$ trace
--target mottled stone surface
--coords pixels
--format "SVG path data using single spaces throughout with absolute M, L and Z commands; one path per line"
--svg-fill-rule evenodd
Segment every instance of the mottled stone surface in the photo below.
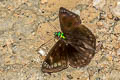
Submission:
M 0 80 L 120 80 L 120 26 L 120 0 L 0 0 Z M 42 61 L 44 60 L 44 57 L 37 53 L 39 49 L 42 44 L 46 44 L 43 46 L 41 46 L 46 48 L 46 52 L 48 52 L 55 43 L 54 38 L 54 32 L 59 31 L 60 31 L 59 21 L 58 16 L 58 12 L 60 7 L 64 7 L 74 12 L 79 15 L 82 21 L 82 24 L 86 25 L 94 34 L 96 36 L 97 42 L 97 47 L 100 47 L 99 48 L 96 52 L 96 54 L 92 60 L 90 64 L 85 67 L 78 69 L 73 68 L 69 67 L 69 68 L 57 73 L 54 73 L 50 75 L 46 73 L 42 73 L 41 70 Z M 53 28 L 56 27 L 57 29 Z M 47 22 L 50 21 L 50 23 Z M 52 26 L 50 24 L 51 22 Z

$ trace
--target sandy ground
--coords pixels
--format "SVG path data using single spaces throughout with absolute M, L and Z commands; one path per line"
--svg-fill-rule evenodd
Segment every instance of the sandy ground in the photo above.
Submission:
M 0 80 L 120 80 L 120 27 L 120 1 L 118 0 L 0 0 Z M 70 67 L 60 72 L 50 74 L 44 73 L 41 72 L 41 66 L 43 61 L 45 57 L 40 55 L 37 50 L 39 50 L 41 45 L 46 43 L 48 41 L 50 42 L 43 46 L 44 47 L 46 48 L 46 53 L 50 50 L 55 43 L 54 38 L 54 32 L 59 31 L 60 31 L 59 21 L 58 16 L 58 12 L 60 7 L 63 7 L 68 9 L 74 12 L 79 15 L 82 21 L 82 24 L 86 25 L 93 33 L 96 37 L 98 50 L 97 49 L 96 54 L 92 60 L 90 64 L 85 67 L 78 69 L 72 68 Z M 48 22 L 49 20 L 50 22 L 53 26 L 51 26 Z M 57 30 L 53 27 L 54 26 L 58 29 Z

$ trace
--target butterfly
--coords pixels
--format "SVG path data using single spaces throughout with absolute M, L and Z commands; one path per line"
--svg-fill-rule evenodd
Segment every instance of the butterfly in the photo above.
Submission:
M 93 33 L 85 26 L 81 24 L 80 16 L 62 7 L 60 7 L 59 12 L 59 18 L 61 30 L 63 32 L 57 32 L 56 31 L 55 36 L 59 37 L 59 39 L 58 41 L 52 48 L 48 53 L 48 54 L 45 59 L 42 65 L 42 69 L 41 67 L 42 72 L 49 73 L 58 72 L 67 68 L 70 66 L 74 68 L 81 67 L 83 67 L 89 64 L 92 58 L 94 57 L 96 48 L 96 39 Z

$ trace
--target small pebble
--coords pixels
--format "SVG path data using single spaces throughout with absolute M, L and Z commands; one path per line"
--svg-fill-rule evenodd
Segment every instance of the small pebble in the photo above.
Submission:
M 120 47 L 117 51 L 117 55 L 120 55 Z
M 97 8 L 98 9 L 103 9 L 104 6 L 106 2 L 106 0 L 93 0 L 93 6 Z
M 109 19 L 113 19 L 113 15 L 111 14 L 107 14 L 107 16 Z
M 44 4 L 48 2 L 48 0 L 41 0 L 41 3 Z
M 103 23 L 99 21 L 99 22 L 96 23 L 97 26 L 103 26 Z
M 120 19 L 120 18 L 116 17 L 114 19 L 115 21 L 119 21 Z
M 66 76 L 70 79 L 72 79 L 74 78 L 70 75 L 68 75 Z
M 116 16 L 120 16 L 120 1 L 117 1 L 117 3 L 116 7 L 112 9 L 112 13 Z

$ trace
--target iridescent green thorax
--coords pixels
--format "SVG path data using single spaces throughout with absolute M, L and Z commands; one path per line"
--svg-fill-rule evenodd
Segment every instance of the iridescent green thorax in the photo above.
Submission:
M 64 35 L 64 33 L 59 32 L 55 32 L 54 35 L 60 38 L 65 39 L 66 39 Z

